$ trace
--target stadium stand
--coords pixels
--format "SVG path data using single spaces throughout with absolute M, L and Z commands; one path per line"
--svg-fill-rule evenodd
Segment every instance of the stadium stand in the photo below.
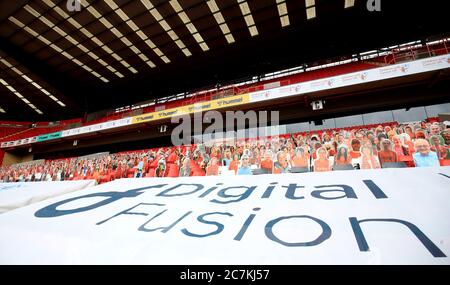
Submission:
M 233 145 L 216 143 L 210 146 L 199 144 L 178 147 L 172 146 L 111 154 L 100 154 L 88 157 L 76 157 L 47 161 L 37 164 L 24 164 L 0 168 L 0 182 L 34 181 L 50 181 L 95 179 L 99 184 L 122 178 L 229 175 L 278 173 L 341 170 L 390 168 L 423 166 L 414 157 L 419 150 L 414 146 L 415 142 L 424 141 L 434 165 L 450 166 L 450 130 L 436 122 L 420 122 L 409 124 L 401 124 L 391 122 L 378 125 L 369 125 L 340 129 L 332 129 L 242 140 L 236 140 Z M 320 150 L 325 150 L 325 157 L 320 157 Z
M 79 118 L 67 120 L 62 120 L 55 123 L 47 122 L 36 122 L 31 128 L 21 127 L 4 127 L 8 124 L 12 124 L 31 125 L 31 123 L 0 121 L 0 142 L 19 140 L 31 137 L 82 126 L 87 126 L 133 116 L 139 114 L 144 114 L 153 112 L 159 109 L 167 109 L 185 106 L 189 104 L 204 102 L 219 98 L 269 89 L 275 86 L 278 87 L 340 75 L 367 70 L 381 66 L 391 65 L 401 62 L 406 62 L 432 56 L 448 54 L 449 48 L 446 40 L 440 40 L 435 42 L 423 44 L 411 44 L 400 47 L 386 49 L 382 52 L 378 51 L 366 54 L 360 58 L 353 58 L 347 59 L 342 57 L 321 61 L 317 61 L 299 69 L 280 72 L 276 75 L 270 74 L 264 78 L 260 78 L 257 82 L 233 84 L 216 89 L 206 91 L 190 92 L 190 94 L 185 94 L 184 98 L 172 97 L 160 98 L 156 100 L 149 106 L 140 107 L 139 105 L 132 108 L 122 108 L 99 118 L 93 119 L 88 121 L 84 118 Z M 5 135 L 1 134 L 5 131 Z
M 222 96 L 229 96 L 263 90 L 271 83 L 275 82 L 279 83 L 278 86 L 284 86 L 301 82 L 309 81 L 343 74 L 365 70 L 372 68 L 378 67 L 376 64 L 364 62 L 354 62 L 316 70 L 308 71 L 293 75 L 289 75 L 277 78 L 276 79 L 264 80 L 258 83 L 247 84 L 236 87 L 238 86 L 223 87 L 222 89 L 232 90 L 229 92 L 222 92 Z M 191 97 L 182 99 L 175 100 L 163 103 L 158 103 L 151 106 L 130 110 L 118 111 L 101 118 L 89 121 L 81 125 L 86 126 L 113 120 L 124 118 L 134 115 L 137 113 L 142 114 L 153 112 L 159 108 L 164 107 L 164 109 L 179 107 L 194 103 L 198 103 L 216 99 L 220 91 L 214 90 L 210 91 L 201 91 L 194 93 Z M 159 101 L 164 101 L 164 99 L 160 99 Z M 316 66 L 317 68 L 321 66 Z

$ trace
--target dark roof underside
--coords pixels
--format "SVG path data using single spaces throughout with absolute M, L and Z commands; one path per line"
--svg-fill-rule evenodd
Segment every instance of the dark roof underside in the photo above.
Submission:
M 215 0 L 216 6 L 204 0 L 180 0 L 176 1 L 138 0 L 83 1 L 80 11 L 68 12 L 65 1 L 41 0 L 0 2 L 0 59 L 0 80 L 0 107 L 6 111 L 0 114 L 0 119 L 8 120 L 45 121 L 79 117 L 85 113 L 127 105 L 190 90 L 208 87 L 296 66 L 308 62 L 366 51 L 415 40 L 448 36 L 445 23 L 447 10 L 441 7 L 445 1 L 435 1 L 433 5 L 423 2 L 419 6 L 406 0 L 382 1 L 381 12 L 369 12 L 366 7 L 367 0 L 355 0 L 355 6 L 345 10 L 345 0 Z M 282 27 L 280 15 L 288 15 L 289 25 Z M 307 10 L 315 9 L 315 18 L 307 19 Z M 255 30 L 259 34 L 252 36 Z

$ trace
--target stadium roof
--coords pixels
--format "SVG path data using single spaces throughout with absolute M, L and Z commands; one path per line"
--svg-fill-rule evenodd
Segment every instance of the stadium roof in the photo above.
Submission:
M 325 58 L 356 53 L 428 37 L 449 35 L 443 22 L 446 10 L 432 5 L 414 5 L 409 1 L 381 1 L 381 12 L 368 12 L 366 0 L 137 0 L 121 0 L 81 1 L 80 11 L 66 0 L 18 0 L 0 2 L 0 118 L 12 120 L 54 120 L 81 116 L 85 113 L 126 105 L 194 89 L 203 88 L 287 68 Z

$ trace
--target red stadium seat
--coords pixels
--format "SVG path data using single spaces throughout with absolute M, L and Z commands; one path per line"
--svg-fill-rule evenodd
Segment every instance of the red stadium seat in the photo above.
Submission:
M 103 183 L 110 182 L 111 180 L 111 175 L 102 175 L 101 177 L 100 175 L 99 183 Z
M 169 164 L 168 167 L 167 173 L 167 177 L 177 177 L 179 176 L 179 172 L 178 165 L 173 163 L 171 164 Z
M 206 175 L 204 171 L 200 168 L 197 169 L 192 172 L 192 176 L 204 176 Z

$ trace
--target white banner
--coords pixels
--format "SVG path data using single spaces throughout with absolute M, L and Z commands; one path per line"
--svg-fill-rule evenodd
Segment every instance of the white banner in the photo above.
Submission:
M 14 146 L 29 144 L 34 143 L 36 142 L 36 138 L 38 137 L 34 136 L 36 137 L 31 137 L 19 140 L 14 141 L 2 142 L 0 145 L 1 148 L 4 148 Z
M 25 206 L 50 198 L 89 187 L 96 185 L 96 180 L 80 180 L 78 181 L 43 182 L 27 182 L 5 183 L 0 183 L 0 214 L 11 210 Z
M 285 97 L 315 92 L 348 86 L 376 81 L 416 74 L 436 70 L 448 68 L 450 67 L 450 55 L 445 55 L 439 56 L 398 64 L 390 65 L 383 67 L 370 69 L 352 73 L 336 76 L 310 81 L 290 85 L 271 89 L 250 93 L 250 102 L 256 102 L 270 100 Z
M 256 264 L 260 265 L 281 264 L 450 264 L 450 167 L 437 168 L 389 169 L 274 175 L 250 176 L 237 176 L 232 178 L 208 177 L 123 179 L 51 199 L 0 215 L 0 264 Z
M 105 122 L 97 124 L 71 129 L 63 131 L 61 136 L 64 137 L 83 134 L 93 132 L 125 126 L 131 124 L 131 116 L 130 118 L 126 118 L 110 121 Z

